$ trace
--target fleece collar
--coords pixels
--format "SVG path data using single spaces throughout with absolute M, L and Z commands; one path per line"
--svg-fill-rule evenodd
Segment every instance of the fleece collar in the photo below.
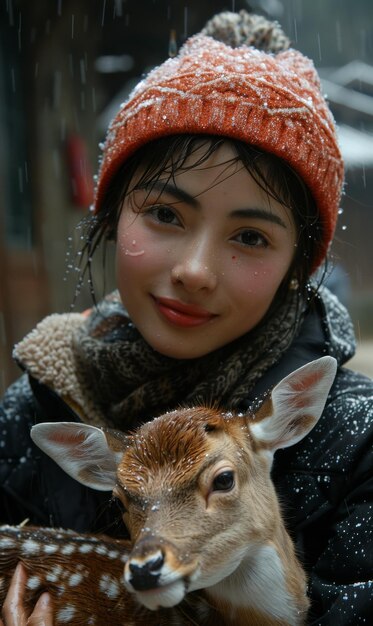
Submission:
M 65 314 L 52 314 L 44 319 L 21 341 L 14 347 L 13 356 L 20 366 L 41 383 L 46 385 L 58 394 L 78 415 L 82 420 L 99 425 L 104 425 L 104 421 L 87 395 L 79 380 L 73 349 L 73 335 L 86 320 L 86 315 L 81 313 L 67 313 Z

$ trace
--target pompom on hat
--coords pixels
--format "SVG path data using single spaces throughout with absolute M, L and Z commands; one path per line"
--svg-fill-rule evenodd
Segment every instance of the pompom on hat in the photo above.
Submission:
M 317 204 L 323 231 L 322 242 L 313 261 L 313 269 L 317 268 L 325 257 L 335 230 L 344 177 L 344 169 L 333 118 L 321 91 L 319 78 L 312 62 L 298 51 L 289 48 L 289 42 L 277 24 L 242 11 L 238 14 L 226 12 L 214 17 L 201 32 L 187 40 L 177 55 L 153 70 L 136 86 L 110 125 L 104 147 L 93 210 L 96 214 L 100 209 L 111 180 L 122 163 L 144 144 L 167 135 L 186 134 L 204 134 L 224 136 L 240 140 L 282 158 L 298 173 L 310 190 Z

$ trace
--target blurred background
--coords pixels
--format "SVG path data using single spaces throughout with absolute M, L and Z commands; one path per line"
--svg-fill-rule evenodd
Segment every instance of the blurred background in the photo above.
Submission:
M 313 59 L 322 78 L 323 88 L 339 126 L 341 147 L 346 161 L 346 184 L 333 251 L 335 267 L 328 280 L 350 310 L 357 334 L 358 352 L 350 366 L 373 376 L 373 6 L 372 0 L 225 0 L 37 0 L 0 0 L 0 386 L 0 393 L 20 373 L 11 358 L 12 346 L 46 314 L 70 310 L 79 276 L 76 253 L 84 235 L 79 223 L 88 211 L 93 191 L 92 178 L 97 169 L 100 142 L 104 139 L 108 123 L 131 89 L 144 73 L 167 58 L 170 49 L 201 29 L 208 18 L 218 11 L 248 9 L 278 20 L 292 40 L 294 46 Z M 95 269 L 97 297 L 114 285 L 113 272 L 109 257 L 105 273 L 99 260 Z M 89 288 L 83 287 L 74 306 L 79 310 L 91 305 Z

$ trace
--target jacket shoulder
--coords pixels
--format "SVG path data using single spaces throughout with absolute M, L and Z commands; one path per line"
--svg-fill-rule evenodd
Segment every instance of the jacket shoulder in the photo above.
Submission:
M 29 441 L 29 434 L 30 428 L 33 423 L 35 412 L 35 407 L 34 398 L 27 373 L 23 375 L 7 389 L 0 404 L 0 430 L 2 434 L 0 449 L 0 456 L 14 457 L 19 455 L 20 450 L 24 447 L 21 444 L 23 440 Z

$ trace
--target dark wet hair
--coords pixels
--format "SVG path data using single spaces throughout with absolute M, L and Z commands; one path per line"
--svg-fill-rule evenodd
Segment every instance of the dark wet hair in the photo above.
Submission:
M 283 301 L 292 281 L 296 281 L 299 296 L 305 296 L 309 287 L 308 282 L 315 254 L 322 241 L 322 229 L 316 204 L 308 188 L 298 174 L 283 160 L 244 142 L 220 136 L 180 135 L 163 137 L 145 145 L 134 153 L 118 170 L 114 176 L 98 213 L 88 220 L 86 236 L 80 255 L 82 266 L 82 276 L 88 274 L 91 280 L 91 263 L 92 257 L 99 244 L 109 240 L 115 240 L 118 222 L 123 202 L 126 195 L 131 192 L 131 183 L 135 174 L 140 174 L 140 180 L 136 182 L 151 184 L 167 173 L 171 180 L 178 171 L 191 169 L 204 163 L 222 145 L 228 143 L 236 154 L 235 160 L 241 162 L 259 186 L 271 197 L 291 211 L 297 231 L 297 244 L 293 260 L 266 316 L 272 313 L 274 308 Z M 198 158 L 188 160 L 198 149 Z

